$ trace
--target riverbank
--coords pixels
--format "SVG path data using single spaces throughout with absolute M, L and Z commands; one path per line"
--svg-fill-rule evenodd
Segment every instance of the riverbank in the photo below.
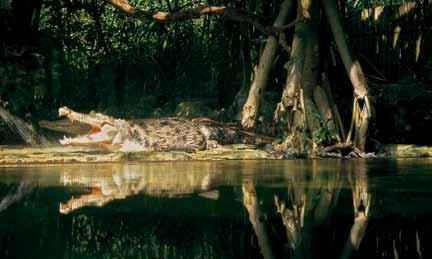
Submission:
M 92 148 L 72 147 L 42 147 L 38 148 L 30 147 L 22 147 L 0 146 L 0 164 L 6 165 L 15 164 L 48 164 L 52 163 L 56 164 L 61 163 L 96 163 L 119 162 L 142 162 L 165 161 L 181 161 L 204 160 L 248 160 L 281 159 L 282 157 L 263 150 L 258 150 L 248 145 L 239 144 L 221 147 L 216 149 L 200 151 L 193 153 L 188 153 L 179 151 L 161 152 L 108 152 L 104 150 Z
M 288 157 L 280 153 L 256 149 L 250 145 L 237 144 L 233 145 L 225 146 L 210 150 L 199 151 L 194 153 L 188 153 L 179 151 L 161 152 L 110 152 L 101 149 L 81 147 L 64 147 L 60 146 L 46 147 L 29 147 L 7 146 L 0 146 L 0 165 L 33 164 L 51 164 L 74 163 L 100 163 L 123 162 L 144 162 L 167 161 L 185 161 L 222 160 L 266 160 L 285 159 Z M 432 157 L 432 147 L 426 146 L 388 144 L 379 146 L 374 157 L 408 158 L 425 157 Z M 327 155 L 328 158 L 344 158 L 342 155 L 336 156 Z M 319 158 L 325 156 L 314 156 L 311 158 Z

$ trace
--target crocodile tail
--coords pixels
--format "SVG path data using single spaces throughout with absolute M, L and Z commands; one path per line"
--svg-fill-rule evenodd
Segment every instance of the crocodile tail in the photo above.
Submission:
M 268 144 L 274 142 L 276 138 L 269 136 L 261 135 L 249 130 L 246 130 L 234 123 L 226 123 L 213 120 L 208 118 L 203 117 L 201 118 L 192 119 L 193 122 L 207 125 L 212 126 L 219 128 L 219 131 L 223 131 L 222 135 L 232 135 L 234 130 L 236 135 L 239 135 L 241 139 L 241 142 L 252 144 Z

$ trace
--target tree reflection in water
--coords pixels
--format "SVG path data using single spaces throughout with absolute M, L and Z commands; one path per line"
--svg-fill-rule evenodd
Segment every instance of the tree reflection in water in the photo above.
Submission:
M 358 161 L 355 170 L 352 166 L 348 167 L 348 181 L 352 191 L 352 201 L 354 213 L 354 222 L 351 228 L 349 237 L 345 245 L 341 258 L 347 258 L 351 257 L 352 252 L 358 250 L 363 239 L 365 235 L 368 222 L 369 215 L 372 195 L 369 191 L 367 178 L 367 174 L 365 165 L 364 161 Z
M 321 228 L 329 217 L 332 211 L 337 204 L 341 183 L 339 167 L 337 165 L 329 170 L 319 170 L 320 167 L 313 160 L 311 169 L 310 176 L 303 174 L 290 174 L 291 178 L 288 185 L 288 202 L 283 202 L 275 195 L 275 204 L 278 211 L 286 228 L 287 238 L 291 252 L 295 258 L 312 258 L 312 254 L 313 249 L 312 238 L 317 228 Z
M 250 180 L 245 180 L 242 186 L 243 196 L 243 203 L 248 213 L 250 221 L 252 225 L 258 240 L 258 244 L 260 248 L 261 252 L 266 259 L 276 258 L 272 250 L 271 242 L 267 234 L 267 228 L 263 220 L 263 215 L 260 209 L 259 202 L 255 188 L 254 183 Z
M 341 258 L 349 258 L 354 250 L 358 250 L 366 230 L 371 200 L 371 195 L 368 189 L 365 161 L 360 161 L 356 163 L 355 171 L 353 167 L 341 167 L 342 160 L 331 164 L 326 167 L 320 167 L 316 161 L 312 161 L 311 171 L 309 174 L 294 172 L 286 175 L 288 179 L 287 184 L 287 200 L 281 199 L 278 193 L 274 195 L 275 212 L 279 214 L 285 229 L 289 252 L 285 256 L 295 258 L 317 258 L 323 252 L 313 248 L 323 246 L 313 243 L 319 240 L 315 236 L 323 236 L 322 231 L 329 228 L 330 217 L 338 205 L 340 192 L 343 185 L 349 186 L 352 191 L 352 205 L 354 209 L 354 222 L 351 228 L 350 234 L 342 253 Z M 251 180 L 245 180 L 243 184 L 243 203 L 249 214 L 249 218 L 257 236 L 259 245 L 264 258 L 274 258 L 274 252 L 272 251 L 265 225 L 262 219 L 262 213 L 259 208 L 255 188 Z M 299 167 L 299 172 L 307 171 L 307 169 Z M 342 177 L 342 174 L 347 174 L 347 177 Z M 344 183 L 345 178 L 348 183 Z
M 2 199 L 0 201 L 0 212 L 4 211 L 5 210 L 10 206 L 15 203 L 20 201 L 24 196 L 32 191 L 35 187 L 34 183 L 28 182 L 21 182 L 16 190 L 12 193 L 7 195 Z

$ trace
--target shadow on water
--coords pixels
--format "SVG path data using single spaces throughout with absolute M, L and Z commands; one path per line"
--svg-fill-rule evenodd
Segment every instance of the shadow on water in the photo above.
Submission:
M 24 167 L 0 167 L 0 258 L 235 258 L 364 258 L 428 258 L 432 256 L 428 245 L 432 238 L 432 224 L 428 221 L 432 214 L 430 183 L 432 178 L 432 160 L 409 160 L 340 161 L 336 160 L 314 161 L 245 161 L 124 164 L 65 165 Z

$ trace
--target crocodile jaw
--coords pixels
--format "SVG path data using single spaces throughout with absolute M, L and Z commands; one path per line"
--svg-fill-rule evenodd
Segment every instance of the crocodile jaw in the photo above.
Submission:
M 80 145 L 103 144 L 112 144 L 113 140 L 117 134 L 118 132 L 116 127 L 109 125 L 105 125 L 98 129 L 97 129 L 89 133 L 89 134 L 78 136 L 74 138 L 64 136 L 64 138 L 60 140 L 59 139 L 60 144 L 65 145 Z
M 113 140 L 118 133 L 117 122 L 122 122 L 122 120 L 116 120 L 112 117 L 101 114 L 92 114 L 92 115 L 81 113 L 76 112 L 65 106 L 60 108 L 58 112 L 60 117 L 66 117 L 72 122 L 77 121 L 91 126 L 91 130 L 87 134 L 78 136 L 74 138 L 64 136 L 64 139 L 59 140 L 60 144 L 65 145 L 79 145 L 102 144 L 112 144 Z
M 59 107 L 58 115 L 59 113 L 59 117 L 64 117 L 68 118 L 71 122 L 78 121 L 78 122 L 90 125 L 94 128 L 100 128 L 104 125 L 108 124 L 113 126 L 117 125 L 119 120 L 114 119 L 113 117 L 109 116 L 99 113 L 94 113 L 88 114 L 76 112 L 69 108 L 65 106 L 60 108 Z

